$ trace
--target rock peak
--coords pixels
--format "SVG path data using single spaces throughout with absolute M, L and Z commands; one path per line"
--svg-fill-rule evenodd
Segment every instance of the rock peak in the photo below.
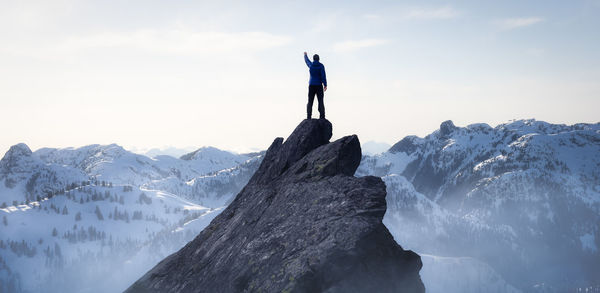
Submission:
M 274 179 L 279 176 L 289 168 L 296 162 L 315 149 L 323 145 L 328 144 L 332 134 L 332 125 L 327 119 L 305 119 L 299 124 L 284 143 L 281 137 L 276 138 L 267 151 L 261 165 L 253 177 L 249 182 L 264 183 Z
M 361 160 L 360 144 L 357 135 L 347 136 L 330 143 L 332 126 L 328 120 L 303 120 L 284 143 L 282 138 L 277 138 L 269 148 L 261 165 L 253 177 L 228 207 L 209 224 L 198 236 L 179 251 L 163 260 L 129 288 L 126 292 L 348 292 L 425 292 L 418 273 L 422 264 L 419 256 L 413 252 L 404 250 L 398 245 L 382 222 L 386 207 L 386 188 L 381 178 L 369 176 L 359 178 L 352 176 Z
M 32 155 L 32 152 L 30 148 L 24 143 L 18 143 L 18 144 L 11 146 L 9 150 L 6 152 L 5 157 L 15 157 L 28 156 Z
M 447 121 L 442 122 L 440 126 L 440 135 L 443 137 L 445 137 L 452 133 L 453 131 L 457 129 L 457 128 L 451 120 L 447 120 Z

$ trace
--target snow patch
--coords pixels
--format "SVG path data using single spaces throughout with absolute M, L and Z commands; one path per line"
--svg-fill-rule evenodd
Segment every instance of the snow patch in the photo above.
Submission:
M 582 249 L 587 250 L 593 253 L 597 252 L 597 247 L 595 243 L 595 237 L 594 233 L 586 233 L 579 238 L 582 246 Z

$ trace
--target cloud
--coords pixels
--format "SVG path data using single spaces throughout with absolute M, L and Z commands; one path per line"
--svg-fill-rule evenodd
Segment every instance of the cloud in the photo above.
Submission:
M 288 36 L 276 35 L 264 32 L 234 32 L 196 31 L 185 29 L 142 29 L 144 30 L 106 32 L 89 35 L 68 37 L 48 44 L 15 44 L 11 47 L 5 47 L 3 51 L 20 55 L 26 55 L 41 56 L 51 54 L 71 54 L 93 49 L 102 49 L 111 48 L 141 50 L 149 52 L 170 55 L 193 55 L 228 52 L 235 51 L 239 52 L 264 50 L 285 45 L 291 42 L 292 38 Z
M 382 18 L 381 15 L 377 14 L 374 14 L 370 13 L 369 14 L 365 14 L 362 16 L 366 19 L 371 20 L 377 20 Z
M 544 57 L 545 53 L 545 51 L 544 49 L 536 48 L 530 48 L 525 51 L 527 55 L 528 55 L 539 58 L 542 57 Z
M 461 15 L 462 13 L 450 6 L 444 6 L 442 7 L 428 8 L 418 7 L 414 7 L 407 10 L 402 14 L 402 18 L 406 19 L 423 20 L 448 19 L 452 19 L 457 17 Z
M 264 32 L 241 32 L 237 33 L 217 32 L 198 32 L 187 30 L 174 29 L 176 30 L 142 30 L 130 32 L 105 33 L 91 36 L 72 39 L 62 44 L 65 49 L 79 49 L 103 47 L 132 47 L 161 53 L 182 54 L 187 54 L 208 53 L 235 50 L 261 50 L 285 45 L 291 41 L 291 37 L 274 35 Z
M 314 20 L 314 24 L 311 29 L 311 32 L 316 33 L 326 32 L 330 31 L 340 25 L 340 23 L 339 23 L 342 18 L 342 14 L 339 12 L 331 12 L 325 17 L 318 17 Z
M 398 6 L 385 10 L 378 11 L 378 13 L 367 13 L 360 16 L 363 18 L 370 21 L 383 21 L 400 20 L 409 21 L 444 20 L 453 19 L 460 16 L 464 13 L 448 5 L 446 6 L 433 7 L 405 6 Z
M 388 43 L 389 41 L 385 39 L 364 39 L 360 40 L 352 40 L 335 43 L 332 50 L 339 52 L 346 52 L 353 51 L 365 48 L 379 46 Z
M 506 30 L 510 30 L 514 29 L 533 25 L 541 22 L 545 20 L 544 19 L 540 17 L 526 17 L 522 18 L 512 18 L 504 19 L 497 21 L 496 20 L 496 25 L 498 25 L 501 29 Z

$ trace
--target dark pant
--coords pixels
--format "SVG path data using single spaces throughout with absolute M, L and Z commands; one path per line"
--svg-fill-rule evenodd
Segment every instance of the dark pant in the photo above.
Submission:
M 312 112 L 312 108 L 315 95 L 316 94 L 318 101 L 318 110 L 320 114 L 320 118 L 323 119 L 325 118 L 325 112 L 323 98 L 324 98 L 324 94 L 322 85 L 309 85 L 308 99 L 307 110 L 307 118 L 311 120 Z

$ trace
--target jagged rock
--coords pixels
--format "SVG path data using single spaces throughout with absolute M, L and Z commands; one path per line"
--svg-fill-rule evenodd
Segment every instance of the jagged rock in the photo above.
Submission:
M 238 194 L 235 200 L 192 241 L 179 251 L 162 261 L 129 288 L 126 292 L 425 292 L 418 273 L 422 265 L 419 256 L 411 251 L 405 251 L 396 243 L 381 221 L 386 210 L 385 185 L 380 178 L 370 176 L 358 178 L 352 176 L 361 161 L 360 143 L 355 135 L 342 138 L 332 143 L 328 143 L 331 136 L 331 124 L 324 120 L 304 120 L 283 144 L 283 138 L 277 138 L 269 148 L 261 165 L 246 187 Z
M 24 143 L 20 143 L 10 147 L 9 151 L 4 155 L 7 156 L 15 156 L 13 157 L 22 156 L 30 156 L 32 153 L 31 149 L 25 144 Z
M 0 160 L 0 179 L 2 174 L 10 173 L 11 169 L 16 166 L 18 161 L 24 158 L 28 158 L 32 155 L 32 151 L 30 149 L 27 145 L 23 143 L 19 143 L 10 147 L 10 148 Z
M 305 119 L 301 122 L 287 139 L 285 144 L 283 144 L 283 138 L 276 138 L 269 148 L 261 165 L 248 184 L 264 184 L 273 180 L 293 164 L 304 156 L 309 152 L 320 146 L 328 143 L 332 135 L 332 124 L 326 119 L 312 120 Z
M 28 146 L 24 143 L 20 143 L 10 147 L 10 148 L 0 160 L 0 180 L 13 173 L 21 173 L 25 171 L 20 168 L 19 162 L 24 161 L 31 161 L 32 152 Z M 13 185 L 9 183 L 7 186 L 8 187 Z
M 442 122 L 440 126 L 440 134 L 442 137 L 446 137 L 451 134 L 454 130 L 458 129 L 451 120 L 447 120 L 447 121 Z

